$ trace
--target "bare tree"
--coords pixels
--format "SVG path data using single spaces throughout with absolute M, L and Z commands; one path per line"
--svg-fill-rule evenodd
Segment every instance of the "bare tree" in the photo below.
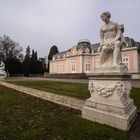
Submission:
M 23 58 L 23 54 L 21 52 L 23 51 L 22 47 L 19 46 L 19 44 L 11 39 L 10 38 L 10 37 L 5 35 L 2 37 L 0 37 L 0 59 L 5 59 L 3 60 L 12 59 L 17 59 L 22 60 Z

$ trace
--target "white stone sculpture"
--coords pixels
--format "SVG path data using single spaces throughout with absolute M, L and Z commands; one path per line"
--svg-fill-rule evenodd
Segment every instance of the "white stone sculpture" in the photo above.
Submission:
M 5 71 L 5 63 L 4 65 L 3 61 L 0 61 L 0 80 L 1 80 L 5 79 L 7 75 Z
M 124 28 L 123 25 L 119 25 L 118 23 L 113 23 L 115 22 L 110 21 L 111 16 L 110 12 L 106 11 L 101 14 L 101 18 L 105 23 L 103 27 L 101 28 L 100 33 L 100 40 L 101 38 L 100 44 L 100 48 L 99 46 L 98 51 L 100 54 L 100 66 L 103 67 L 120 67 L 122 65 L 121 54 L 121 49 L 124 42 L 122 41 Z
M 111 96 L 113 96 L 111 97 L 112 99 L 115 94 L 116 95 L 115 98 L 120 100 L 120 101 L 122 104 L 125 103 L 126 100 L 130 99 L 129 94 L 130 96 L 130 91 L 132 88 L 132 87 L 129 81 L 114 80 L 110 81 L 104 80 L 101 81 L 95 80 L 94 81 L 90 80 L 89 82 L 89 86 L 88 88 L 90 92 L 91 96 L 91 98 L 96 98 L 97 101 L 100 98 L 104 97 L 103 99 L 108 97 Z
M 125 77 L 125 79 L 123 75 L 115 75 L 114 73 L 114 76 L 102 75 L 99 74 L 98 76 L 93 74 L 88 74 L 90 75 L 89 86 L 88 88 L 90 92 L 91 97 L 86 100 L 85 103 L 84 107 L 82 109 L 82 117 L 86 119 L 108 125 L 123 130 L 128 130 L 130 127 L 136 116 L 136 112 L 137 110 L 132 99 L 129 97 L 130 93 L 130 91 L 132 88 L 129 78 L 130 78 L 130 74 Z
M 90 73 L 86 75 L 89 77 L 89 83 L 88 88 L 90 92 L 91 96 L 91 97 L 86 100 L 85 103 L 84 107 L 82 109 L 82 117 L 86 119 L 108 125 L 123 130 L 128 130 L 135 119 L 137 110 L 132 99 L 129 96 L 132 88 L 130 80 L 131 80 L 131 74 L 127 73 L 128 71 L 126 70 L 128 70 L 126 66 L 122 64 L 121 55 L 122 44 L 123 46 L 124 44 L 122 37 L 123 39 L 123 26 L 116 23 L 110 21 L 111 14 L 109 12 L 105 12 L 100 15 L 102 19 L 105 23 L 105 25 L 101 28 L 100 33 L 101 39 L 100 48 L 99 46 L 98 50 L 100 53 L 100 67 L 95 69 L 94 73 Z
M 5 65 L 2 60 L 0 63 L 0 71 L 4 71 L 5 69 Z

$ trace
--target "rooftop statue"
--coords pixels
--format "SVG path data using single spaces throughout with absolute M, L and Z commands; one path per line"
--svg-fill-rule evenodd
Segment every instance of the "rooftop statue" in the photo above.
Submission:
M 101 17 L 102 21 L 105 23 L 103 27 L 101 28 L 100 33 L 100 45 L 98 49 L 98 51 L 100 54 L 100 66 L 103 67 L 120 67 L 122 65 L 121 52 L 122 47 L 123 43 L 123 35 L 124 29 L 123 25 L 120 25 L 117 23 L 110 21 L 111 15 L 111 13 L 107 11 L 106 11 L 102 13 L 100 17 Z

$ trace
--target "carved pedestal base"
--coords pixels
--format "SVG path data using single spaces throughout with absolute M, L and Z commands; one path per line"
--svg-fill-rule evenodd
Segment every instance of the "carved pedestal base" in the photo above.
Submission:
M 82 109 L 82 117 L 89 120 L 96 122 L 102 123 L 119 129 L 124 130 L 128 130 L 136 116 L 136 108 L 134 105 L 133 101 L 129 96 L 131 88 L 130 77 L 130 75 L 122 74 L 104 74 L 100 75 L 98 74 L 91 74 L 93 75 L 89 75 L 89 88 L 91 96 L 90 98 L 86 100 L 85 105 Z

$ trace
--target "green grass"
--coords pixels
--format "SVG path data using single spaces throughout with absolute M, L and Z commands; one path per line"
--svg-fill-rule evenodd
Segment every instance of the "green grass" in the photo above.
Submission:
M 133 99 L 134 99 L 134 103 L 139 109 L 140 107 L 140 88 L 133 88 L 131 91 L 130 97 Z
M 116 140 L 127 140 L 128 136 L 127 132 L 125 132 L 103 125 L 96 123 L 91 122 L 87 120 L 81 118 L 80 112 L 67 108 L 62 107 L 40 99 L 31 96 L 25 95 L 17 91 L 10 89 L 7 88 L 3 86 L 0 86 L 0 140 L 5 140 L 3 139 L 10 140 L 107 140 L 111 139 Z
M 86 99 L 91 96 L 90 95 L 90 94 L 88 90 L 88 84 L 74 83 L 59 82 L 42 80 L 40 81 L 7 81 L 11 83 L 20 85 L 33 88 L 36 89 L 45 91 L 55 93 L 64 95 L 69 96 L 76 97 L 74 98 Z
M 67 95 L 65 96 L 70 96 L 81 99 L 86 99 L 91 96 L 90 95 L 90 94 L 88 90 L 88 84 L 71 83 L 61 82 L 49 81 L 43 80 L 45 81 L 7 81 L 11 83 L 20 85 L 33 88 L 36 89 L 50 92 L 58 94 Z M 133 98 L 136 106 L 139 107 L 140 107 L 140 89 L 138 88 L 133 88 L 131 91 L 131 98 Z

